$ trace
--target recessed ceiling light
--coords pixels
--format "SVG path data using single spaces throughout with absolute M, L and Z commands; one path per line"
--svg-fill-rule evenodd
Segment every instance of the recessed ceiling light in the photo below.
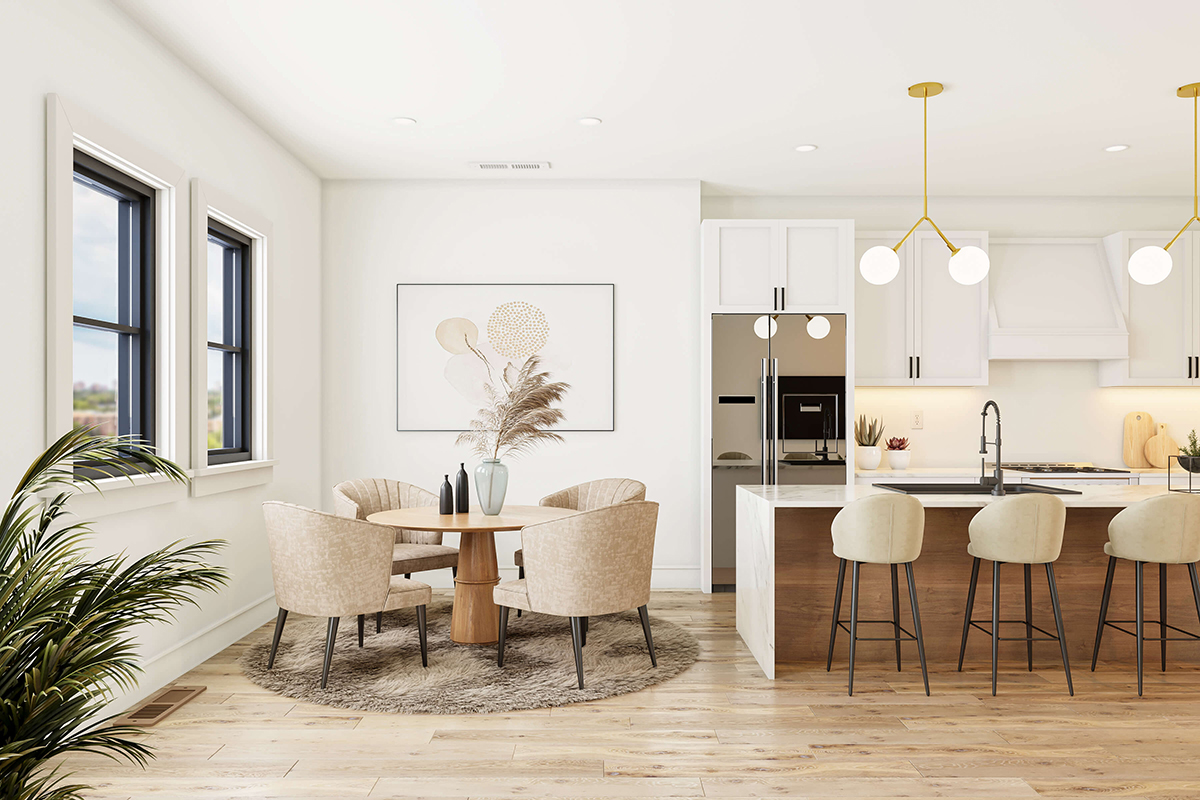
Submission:
M 1116 145 L 1111 145 L 1104 148 L 1106 152 L 1118 152 L 1123 151 L 1129 149 L 1129 145 L 1125 144 L 1114 144 Z
M 578 122 L 580 125 L 587 126 L 597 126 L 603 123 L 600 118 L 592 117 L 579 118 Z
M 417 122 L 414 118 L 408 117 L 397 117 L 392 120 L 394 124 L 401 126 L 412 126 L 417 124 Z
M 798 152 L 809 152 L 817 150 L 818 146 L 814 144 L 803 144 L 794 148 Z

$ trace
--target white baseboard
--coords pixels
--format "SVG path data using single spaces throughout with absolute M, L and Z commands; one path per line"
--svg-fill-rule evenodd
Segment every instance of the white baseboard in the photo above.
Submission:
M 143 671 L 135 688 L 114 698 L 103 713 L 109 714 L 122 712 L 239 640 L 276 616 L 277 608 L 272 593 L 233 612 L 142 663 Z

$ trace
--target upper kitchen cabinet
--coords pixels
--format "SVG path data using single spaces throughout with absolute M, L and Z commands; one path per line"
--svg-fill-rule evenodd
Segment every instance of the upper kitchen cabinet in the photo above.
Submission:
M 1127 267 L 1129 256 L 1139 248 L 1148 245 L 1163 246 L 1173 236 L 1174 232 L 1121 232 L 1105 238 L 1104 244 L 1129 334 L 1129 358 L 1105 361 L 1100 364 L 1099 377 L 1101 386 L 1200 386 L 1200 233 L 1186 233 L 1168 250 L 1174 263 L 1170 275 L 1159 284 L 1148 286 L 1133 281 L 1129 276 Z
M 712 312 L 768 312 L 775 311 L 821 313 L 847 312 L 852 303 L 854 264 L 854 232 L 852 220 L 705 220 L 702 225 L 702 256 L 705 308 Z
M 901 263 L 899 275 L 883 287 L 869 284 L 857 272 L 855 297 L 856 351 L 856 386 L 971 386 L 988 384 L 988 280 L 970 287 L 956 283 L 947 271 L 951 253 L 935 232 L 916 231 L 898 251 Z M 890 246 L 903 236 L 903 232 L 859 233 L 856 238 L 856 258 L 869 247 L 881 244 Z M 947 237 L 959 247 L 973 245 L 988 250 L 987 232 L 947 232 Z

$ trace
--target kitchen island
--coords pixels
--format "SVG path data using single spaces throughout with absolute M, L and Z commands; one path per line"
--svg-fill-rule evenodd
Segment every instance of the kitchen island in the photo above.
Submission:
M 775 678 L 776 664 L 797 663 L 825 666 L 839 560 L 832 553 L 830 523 L 840 508 L 859 498 L 889 492 L 873 485 L 837 486 L 739 486 L 737 492 L 737 629 L 768 678 Z M 1079 670 L 1089 667 L 1108 559 L 1103 551 L 1109 521 L 1123 508 L 1167 492 L 1164 486 L 1077 486 L 1081 494 L 1060 495 L 1068 509 L 1063 548 L 1055 567 L 1071 661 Z M 999 499 L 991 495 L 917 495 L 927 509 L 923 553 L 914 566 L 927 655 L 931 666 L 957 664 L 972 560 L 966 551 L 969 521 L 979 509 Z M 891 598 L 888 567 L 882 565 L 864 565 L 860 598 L 860 619 L 891 619 Z M 1167 621 L 1190 630 L 1200 629 L 1187 571 L 1181 567 L 1168 568 Z M 1134 619 L 1133 564 L 1120 563 L 1117 570 L 1108 619 Z M 1016 565 L 1001 568 L 1002 620 L 1023 616 L 1024 590 L 1022 569 Z M 1105 636 L 1099 657 L 1134 664 L 1134 638 L 1109 630 Z M 1034 623 L 1054 630 L 1044 572 L 1038 571 L 1033 582 Z M 964 668 L 985 668 L 990 662 L 989 637 L 975 630 L 970 637 Z M 860 642 L 856 656 L 860 663 L 895 660 L 892 642 Z M 1146 570 L 1146 619 L 1158 619 L 1158 570 Z M 1200 664 L 1200 645 L 1170 645 L 1169 663 Z M 980 574 L 976 619 L 990 615 L 991 569 Z M 1034 661 L 1050 669 L 1061 662 L 1056 644 L 1035 644 Z M 1000 642 L 1000 659 L 1025 662 L 1024 642 Z M 840 633 L 833 663 L 845 665 L 848 636 Z M 915 646 L 905 645 L 905 662 L 917 669 Z M 875 633 L 870 625 L 860 636 L 891 636 L 890 625 Z M 912 630 L 906 603 L 902 604 L 902 624 Z M 1158 636 L 1157 626 L 1148 626 L 1147 636 Z M 1001 636 L 1019 634 L 1002 630 Z

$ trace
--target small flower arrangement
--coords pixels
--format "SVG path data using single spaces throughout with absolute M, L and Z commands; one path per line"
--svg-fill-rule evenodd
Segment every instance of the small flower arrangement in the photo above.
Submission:
M 887 440 L 886 448 L 889 452 L 898 451 L 908 451 L 910 444 L 908 439 L 904 437 L 892 437 Z

